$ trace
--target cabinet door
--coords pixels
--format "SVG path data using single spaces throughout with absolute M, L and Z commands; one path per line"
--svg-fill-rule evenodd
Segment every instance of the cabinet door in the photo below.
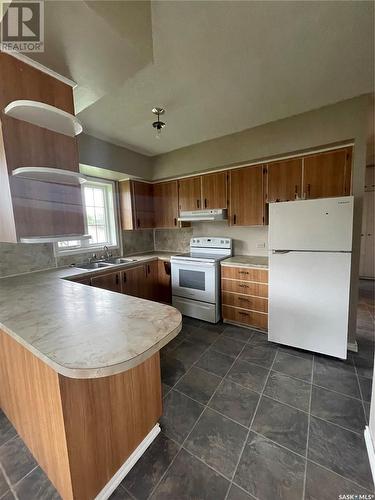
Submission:
M 145 298 L 152 300 L 157 300 L 157 295 L 158 295 L 157 291 L 158 277 L 158 261 L 156 260 L 145 264 L 146 277 Z
M 120 273 L 110 273 L 104 275 L 96 276 L 91 278 L 91 285 L 95 287 L 101 288 L 117 292 L 121 291 Z
M 230 221 L 231 225 L 245 226 L 258 225 L 264 225 L 264 202 L 263 179 L 263 165 L 258 165 L 232 170 L 230 173 Z
M 169 304 L 171 303 L 171 266 L 170 262 L 164 261 L 158 261 L 158 278 L 157 287 L 156 300 L 162 302 Z
M 203 208 L 212 209 L 223 208 L 227 208 L 227 172 L 219 172 L 221 173 L 208 174 L 202 176 L 202 198 Z
M 351 149 L 341 149 L 341 150 L 326 152 L 304 158 L 304 177 L 303 192 L 307 198 L 316 198 L 342 196 L 350 195 L 351 163 Z
M 267 187 L 267 202 L 289 201 L 301 198 L 302 182 L 302 158 L 297 158 L 268 164 Z
M 132 181 L 133 191 L 133 205 L 135 225 L 136 229 L 154 228 L 154 217 L 153 194 L 153 188 L 152 184 L 144 183 L 145 182 Z
M 178 181 L 179 199 L 179 209 L 183 211 L 190 211 L 200 209 L 202 208 L 201 199 L 201 177 L 194 177 L 190 178 L 182 179 Z
M 143 264 L 132 268 L 121 271 L 122 291 L 123 293 L 129 295 L 138 297 L 145 298 L 146 294 L 145 290 L 146 286 L 146 278 L 145 265 Z
M 155 184 L 153 193 L 154 197 L 155 217 L 155 228 L 172 228 L 177 226 L 178 208 L 178 185 L 177 181 L 171 181 L 169 182 L 164 182 Z

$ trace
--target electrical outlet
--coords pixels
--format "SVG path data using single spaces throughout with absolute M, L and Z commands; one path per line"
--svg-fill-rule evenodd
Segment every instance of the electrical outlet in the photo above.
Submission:
M 265 247 L 265 242 L 259 242 L 261 243 L 257 243 L 256 246 L 257 249 L 264 249 Z

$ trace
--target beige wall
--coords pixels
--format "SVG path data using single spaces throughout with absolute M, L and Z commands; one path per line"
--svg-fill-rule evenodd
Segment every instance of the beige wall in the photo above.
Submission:
M 153 158 L 153 179 L 160 179 L 242 164 L 267 158 L 280 156 L 293 152 L 301 152 L 327 145 L 353 140 L 355 144 L 353 160 L 353 193 L 355 197 L 355 207 L 353 245 L 351 298 L 349 333 L 349 342 L 355 341 L 356 315 L 358 293 L 360 238 L 366 157 L 366 143 L 368 123 L 369 96 L 362 96 L 258 127 L 170 152 Z M 247 234 L 248 242 L 243 244 L 244 248 L 254 248 L 258 237 L 254 230 L 248 233 L 244 229 L 243 234 Z
M 353 139 L 357 142 L 356 154 L 359 162 L 363 164 L 363 156 L 366 152 L 365 143 L 367 133 L 369 96 L 363 96 L 332 105 L 233 134 L 176 150 L 153 158 L 153 179 L 159 179 L 200 172 L 207 170 L 245 164 L 249 162 L 287 154 L 293 152 L 299 152 L 322 146 Z
M 123 147 L 118 146 L 86 134 L 82 134 L 78 136 L 79 156 L 79 162 L 83 164 L 98 167 L 112 171 L 122 172 L 129 175 L 148 179 L 152 179 L 152 158 L 148 157 Z

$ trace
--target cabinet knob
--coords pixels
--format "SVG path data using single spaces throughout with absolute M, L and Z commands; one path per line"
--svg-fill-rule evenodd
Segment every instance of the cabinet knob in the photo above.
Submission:
M 208 204 L 207 200 L 205 197 L 204 203 L 204 207 L 207 208 L 207 204 Z
M 174 218 L 174 226 L 177 226 L 177 218 Z
M 140 220 L 141 219 L 137 218 L 137 227 L 140 227 Z
M 126 283 L 127 281 L 127 277 L 125 271 L 123 274 L 123 282 Z
M 201 200 L 197 199 L 197 208 L 200 208 L 200 201 Z
M 237 217 L 235 213 L 233 216 L 233 224 L 236 224 Z

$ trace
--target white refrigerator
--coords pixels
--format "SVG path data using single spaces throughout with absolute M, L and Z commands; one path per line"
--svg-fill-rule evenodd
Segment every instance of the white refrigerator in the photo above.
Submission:
M 268 337 L 270 341 L 345 359 L 347 355 L 347 344 L 353 220 L 353 197 L 342 197 L 275 203 L 269 204 L 269 328 Z

